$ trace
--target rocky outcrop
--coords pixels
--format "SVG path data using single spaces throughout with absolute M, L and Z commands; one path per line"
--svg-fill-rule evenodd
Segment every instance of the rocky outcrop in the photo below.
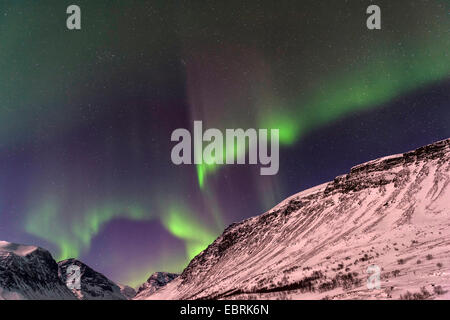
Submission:
M 160 272 L 154 272 L 145 283 L 138 288 L 137 292 L 136 297 L 141 299 L 151 295 L 155 292 L 161 288 L 165 286 L 179 276 L 174 273 Z

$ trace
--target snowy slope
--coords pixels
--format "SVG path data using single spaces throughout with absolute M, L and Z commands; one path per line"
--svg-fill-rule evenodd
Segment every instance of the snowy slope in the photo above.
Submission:
M 0 241 L 0 300 L 33 299 L 76 299 L 72 293 L 58 277 L 58 266 L 48 251 L 38 247 L 22 245 Z
M 338 177 L 333 181 L 299 193 L 287 199 L 265 214 L 229 226 L 218 239 L 191 261 L 181 275 L 166 286 L 147 296 L 139 296 L 135 299 L 355 299 L 374 299 L 425 298 L 434 299 L 449 298 L 450 284 L 450 138 L 403 154 L 386 157 L 356 166 L 348 174 Z M 367 270 L 373 264 L 380 269 L 380 288 L 368 289 L 367 282 L 374 269 Z

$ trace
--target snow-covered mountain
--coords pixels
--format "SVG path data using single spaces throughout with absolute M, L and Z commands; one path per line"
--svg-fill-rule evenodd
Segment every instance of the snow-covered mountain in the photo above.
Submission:
M 152 294 L 161 288 L 165 286 L 180 275 L 174 273 L 160 272 L 156 272 L 151 275 L 147 281 L 138 288 L 136 296 L 136 299 L 144 299 Z
M 78 288 L 76 286 L 72 286 L 72 291 L 77 298 L 84 300 L 126 300 L 129 298 L 123 294 L 121 288 L 102 274 L 92 269 L 80 261 L 75 259 L 69 259 L 58 262 L 58 273 L 61 280 L 66 284 L 68 279 L 75 271 L 74 266 L 78 269 L 80 282 Z
M 450 138 L 403 154 L 382 158 L 353 167 L 348 174 L 337 177 L 332 181 L 299 193 L 287 199 L 266 213 L 229 226 L 209 247 L 193 259 L 180 276 L 162 288 L 147 296 L 138 295 L 136 299 L 341 299 L 400 299 L 449 298 L 450 284 Z
M 22 245 L 0 241 L 0 300 L 45 299 L 75 299 L 74 295 L 58 277 L 58 265 L 47 250 L 38 247 Z
M 0 300 L 29 300 L 42 299 L 63 300 L 68 299 L 72 300 L 79 299 L 83 299 L 87 300 L 94 299 L 122 300 L 131 299 L 135 293 L 133 289 L 125 286 L 120 287 L 110 280 L 81 262 L 74 259 L 65 260 L 57 263 L 48 251 L 38 247 L 11 243 L 4 241 L 0 241 Z M 74 267 L 79 269 L 80 290 L 67 288 L 68 276 L 73 273 Z

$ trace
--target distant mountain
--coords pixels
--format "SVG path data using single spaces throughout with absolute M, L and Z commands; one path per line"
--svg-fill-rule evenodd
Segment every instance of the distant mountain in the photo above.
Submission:
M 123 296 L 124 296 L 128 299 L 131 299 L 135 297 L 136 295 L 136 290 L 133 288 L 129 286 L 125 285 L 118 284 L 118 285 Z
M 172 281 L 178 277 L 178 274 L 162 272 L 157 272 L 152 274 L 146 282 L 138 288 L 136 295 L 136 299 L 144 299 L 152 294 Z
M 65 260 L 58 263 L 53 259 L 50 253 L 46 250 L 38 247 L 18 244 L 0 241 L 0 300 L 39 300 L 43 299 L 60 300 L 70 299 L 71 300 L 79 299 L 90 300 L 94 299 L 117 300 L 122 300 L 131 299 L 134 295 L 134 289 L 124 286 L 120 287 L 107 278 L 76 259 Z M 80 278 L 80 288 L 71 290 L 67 287 L 68 277 L 72 273 L 74 268 L 78 268 Z
M 73 273 L 73 266 L 79 267 L 80 278 L 81 280 L 79 289 L 74 288 L 72 291 L 77 298 L 84 300 L 126 300 L 129 298 L 123 294 L 120 287 L 100 273 L 95 271 L 80 261 L 75 259 L 70 259 L 58 262 L 58 273 L 61 280 L 65 283 L 67 283 L 68 276 Z
M 398 299 L 429 299 L 450 298 L 450 138 L 403 154 L 381 158 L 353 167 L 350 172 L 331 181 L 292 196 L 264 214 L 229 226 L 210 246 L 192 260 L 180 276 L 165 286 L 148 295 L 137 294 L 136 299 Z
M 58 276 L 58 265 L 47 250 L 33 246 L 29 246 L 0 241 L 0 300 L 45 299 L 75 299 L 75 297 Z

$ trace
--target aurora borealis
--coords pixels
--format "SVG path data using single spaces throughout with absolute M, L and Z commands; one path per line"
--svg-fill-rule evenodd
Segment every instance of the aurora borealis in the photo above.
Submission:
M 171 1 L 25 1 L 0 0 L 0 240 L 39 245 L 49 249 L 57 259 L 76 257 L 115 281 L 135 286 L 143 282 L 154 271 L 180 272 L 187 263 L 217 237 L 228 224 L 262 213 L 293 193 L 330 180 L 359 163 L 389 154 L 403 152 L 434 141 L 450 137 L 450 3 L 446 1 L 225 1 L 221 2 Z M 172 131 L 178 128 L 190 129 L 194 120 L 201 120 L 209 128 L 274 128 L 280 130 L 280 169 L 276 176 L 260 176 L 258 165 L 220 165 L 176 166 L 170 161 Z M 74 2 L 82 9 L 82 30 L 70 31 L 65 28 L 66 8 Z M 373 2 L 382 9 L 382 30 L 367 31 L 365 10 Z M 245 148 L 237 148 L 234 152 L 245 152 Z

